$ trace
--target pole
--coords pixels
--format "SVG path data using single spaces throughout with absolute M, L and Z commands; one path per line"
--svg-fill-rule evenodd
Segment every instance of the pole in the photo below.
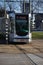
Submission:
M 30 0 L 29 1 L 30 6 L 28 7 L 30 7 L 29 10 L 29 44 L 32 40 L 31 30 L 30 26 L 31 28 L 31 4 Z
M 23 0 L 23 13 L 25 13 L 25 0 Z
M 5 8 L 6 4 L 5 6 L 5 0 L 4 0 L 4 4 L 5 14 L 5 31 L 6 39 L 5 37 L 6 41 L 6 44 L 8 44 L 8 16 L 6 12 L 6 6 Z

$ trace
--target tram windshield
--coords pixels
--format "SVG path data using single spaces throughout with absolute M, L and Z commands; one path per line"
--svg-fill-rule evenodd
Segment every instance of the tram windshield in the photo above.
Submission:
M 28 15 L 17 15 L 16 18 L 16 22 L 15 20 L 16 27 L 15 25 L 16 29 L 16 34 L 20 36 L 24 36 L 28 34 L 28 25 L 29 27 L 28 22 Z

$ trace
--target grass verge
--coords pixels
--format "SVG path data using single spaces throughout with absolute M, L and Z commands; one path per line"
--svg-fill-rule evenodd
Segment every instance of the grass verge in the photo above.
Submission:
M 32 39 L 43 39 L 43 32 L 32 32 Z

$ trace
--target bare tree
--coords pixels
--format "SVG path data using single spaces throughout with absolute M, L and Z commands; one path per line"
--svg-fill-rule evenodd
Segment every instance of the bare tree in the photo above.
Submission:
M 31 4 L 32 2 L 32 5 L 31 5 L 33 13 L 40 13 L 42 10 L 42 14 L 43 13 L 42 9 L 43 11 L 43 0 L 32 0 Z

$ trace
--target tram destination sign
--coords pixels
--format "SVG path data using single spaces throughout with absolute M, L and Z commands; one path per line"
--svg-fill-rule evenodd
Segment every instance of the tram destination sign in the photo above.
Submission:
M 16 14 L 15 17 L 16 20 L 28 20 L 28 14 Z

